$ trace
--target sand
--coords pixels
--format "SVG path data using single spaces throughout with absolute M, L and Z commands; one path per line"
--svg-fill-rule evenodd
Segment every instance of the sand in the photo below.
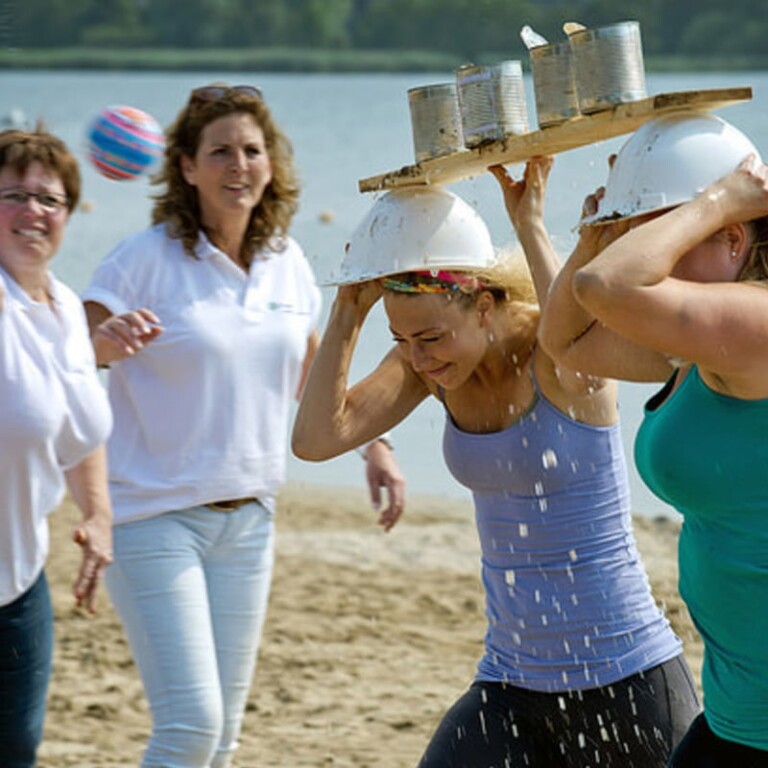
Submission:
M 269 613 L 236 764 L 239 768 L 318 768 L 327 767 L 414 768 L 442 712 L 471 682 L 484 634 L 483 595 L 479 579 L 478 548 L 470 501 L 410 496 L 405 517 L 389 535 L 380 531 L 363 491 L 289 484 L 279 498 L 277 560 Z M 142 689 L 119 623 L 103 590 L 95 617 L 74 609 L 70 589 L 79 558 L 79 550 L 69 539 L 77 514 L 69 500 L 51 518 L 52 550 L 47 570 L 54 597 L 57 637 L 45 738 L 40 754 L 39 768 L 137 766 L 149 729 L 149 716 Z M 675 521 L 635 517 L 635 532 L 656 598 L 685 644 L 686 655 L 698 682 L 702 646 L 677 591 L 676 551 L 678 528 Z

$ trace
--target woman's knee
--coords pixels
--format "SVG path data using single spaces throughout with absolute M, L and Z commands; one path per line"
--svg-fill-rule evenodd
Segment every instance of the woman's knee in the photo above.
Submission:
M 169 768 L 208 768 L 216 753 L 221 741 L 224 721 L 222 709 L 211 702 L 191 702 L 187 700 L 183 707 L 171 707 L 168 719 L 154 717 L 152 733 L 144 759 L 144 766 L 163 766 Z

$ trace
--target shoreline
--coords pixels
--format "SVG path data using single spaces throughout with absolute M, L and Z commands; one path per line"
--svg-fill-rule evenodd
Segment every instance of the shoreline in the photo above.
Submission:
M 440 51 L 411 49 L 294 48 L 286 46 L 238 48 L 158 48 L 148 47 L 114 48 L 76 46 L 72 47 L 30 48 L 6 47 L 0 51 L 0 69 L 23 70 L 80 70 L 190 72 L 221 71 L 279 73 L 284 74 L 337 73 L 341 74 L 364 73 L 453 72 L 466 61 L 461 54 Z M 752 72 L 768 69 L 768 55 L 722 55 L 690 56 L 669 54 L 644 57 L 644 70 L 649 73 L 722 72 Z M 474 64 L 491 64 L 501 59 L 520 59 L 526 73 L 531 74 L 527 50 L 514 48 L 506 52 L 486 52 L 475 57 Z

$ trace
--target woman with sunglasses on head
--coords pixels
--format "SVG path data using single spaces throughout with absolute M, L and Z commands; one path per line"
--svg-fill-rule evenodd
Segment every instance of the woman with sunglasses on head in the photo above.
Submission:
M 522 181 L 513 181 L 501 167 L 493 168 L 531 271 L 519 257 L 497 258 L 484 223 L 470 206 L 438 186 L 396 190 L 379 198 L 353 235 L 341 272 L 349 284 L 340 288 L 296 418 L 292 447 L 301 458 L 323 461 L 401 422 L 426 398 L 437 397 L 446 411 L 442 453 L 453 476 L 472 491 L 481 550 L 487 620 L 485 647 L 472 686 L 446 711 L 419 764 L 420 768 L 588 767 L 661 768 L 700 707 L 680 643 L 653 599 L 631 529 L 627 476 L 618 423 L 615 383 L 604 385 L 559 368 L 537 342 L 540 309 L 560 264 L 543 227 L 543 194 L 552 161 L 541 157 L 529 162 Z M 357 337 L 371 307 L 381 297 L 395 344 L 373 372 L 348 389 L 349 368 Z
M 110 485 L 115 513 L 115 563 L 106 576 L 108 590 L 125 628 L 149 701 L 154 725 L 142 765 L 193 768 L 230 766 L 236 749 L 265 616 L 273 564 L 275 496 L 285 472 L 290 401 L 299 394 L 318 342 L 319 291 L 301 248 L 287 233 L 300 195 L 289 142 L 277 126 L 260 92 L 251 86 L 212 86 L 196 89 L 167 132 L 164 166 L 155 182 L 164 185 L 153 209 L 153 226 L 123 241 L 99 266 L 84 296 L 98 362 L 110 366 L 109 392 L 115 415 L 115 431 L 109 443 Z M 375 441 L 368 453 L 378 455 L 387 482 L 401 482 L 387 447 Z
M 94 611 L 96 586 L 111 557 L 111 513 L 107 488 L 105 441 L 112 425 L 108 402 L 98 377 L 83 309 L 77 296 L 49 272 L 49 264 L 59 248 L 69 216 L 79 203 L 80 177 L 76 160 L 61 140 L 38 127 L 35 131 L 6 130 L 0 133 L 0 700 L 0 764 L 5 768 L 31 768 L 42 737 L 53 645 L 53 614 L 44 568 L 49 546 L 47 516 L 59 505 L 66 487 L 84 515 L 72 538 L 82 547 L 83 561 L 73 589 L 77 603 Z

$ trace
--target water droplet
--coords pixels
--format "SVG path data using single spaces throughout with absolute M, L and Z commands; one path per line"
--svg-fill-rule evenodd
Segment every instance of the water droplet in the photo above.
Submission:
M 554 450 L 548 449 L 543 452 L 542 457 L 542 464 L 545 469 L 552 469 L 558 467 L 558 462 L 557 455 Z

